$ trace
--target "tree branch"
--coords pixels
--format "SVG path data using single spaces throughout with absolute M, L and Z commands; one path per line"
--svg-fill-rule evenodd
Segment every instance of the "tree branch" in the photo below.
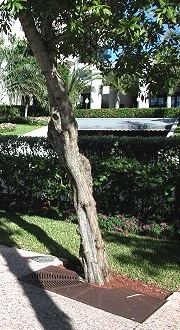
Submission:
M 63 42 L 67 41 L 70 36 L 72 33 L 73 32 L 69 32 L 66 30 L 60 34 L 58 34 L 49 40 L 48 39 L 49 46 L 50 48 L 54 47 L 60 43 Z M 83 25 L 83 26 L 85 29 L 91 26 L 95 26 L 93 25 L 102 19 L 102 17 L 101 16 L 94 14 L 94 15 L 86 19 L 82 16 L 83 17 L 79 17 L 79 20 L 85 20 L 81 22 L 84 24 Z M 118 4 L 118 0 L 107 0 L 107 5 L 111 8 L 112 8 Z

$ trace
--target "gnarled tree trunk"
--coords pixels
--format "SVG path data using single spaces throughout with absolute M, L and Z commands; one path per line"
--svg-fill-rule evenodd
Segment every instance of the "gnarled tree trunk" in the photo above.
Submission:
M 96 208 L 96 204 L 93 197 L 91 167 L 87 158 L 80 154 L 78 146 L 78 130 L 66 89 L 62 82 L 60 77 L 57 72 L 56 67 L 56 59 L 52 51 L 46 48 L 36 28 L 32 16 L 26 12 L 19 16 L 22 27 L 29 42 L 32 50 L 40 66 L 45 75 L 49 98 L 51 111 L 51 120 L 49 124 L 48 135 L 49 139 L 61 162 L 65 167 L 72 183 L 74 191 L 74 204 L 77 212 L 79 224 L 79 230 L 81 237 L 81 255 L 83 262 L 85 277 L 87 281 L 98 285 L 102 285 L 108 276 L 108 269 L 104 244 L 99 227 Z

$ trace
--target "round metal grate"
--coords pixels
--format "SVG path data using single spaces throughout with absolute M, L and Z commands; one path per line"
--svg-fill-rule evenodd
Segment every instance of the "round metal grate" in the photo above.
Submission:
M 68 270 L 63 268 L 59 268 L 54 266 L 49 266 L 47 267 L 32 273 L 26 275 L 21 278 L 21 280 L 28 281 L 29 283 L 37 285 L 44 288 L 53 288 L 61 286 L 67 286 L 80 283 L 79 282 L 79 277 L 77 273 Z

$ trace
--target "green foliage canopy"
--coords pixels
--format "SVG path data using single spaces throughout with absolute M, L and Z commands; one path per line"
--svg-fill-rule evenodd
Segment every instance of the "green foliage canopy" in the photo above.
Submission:
M 170 1 L 165 0 L 153 1 L 146 0 L 142 1 L 138 0 L 134 1 L 126 0 L 121 1 L 117 0 L 75 0 L 68 0 L 65 2 L 54 0 L 50 2 L 47 0 L 42 1 L 38 0 L 4 0 L 1 5 L 0 25 L 5 32 L 8 28 L 12 17 L 18 17 L 25 9 L 34 18 L 39 32 L 47 48 L 55 50 L 60 57 L 66 57 L 70 55 L 76 56 L 80 56 L 84 63 L 94 63 L 98 65 L 102 65 L 97 57 L 97 51 L 106 48 L 113 49 L 119 53 L 115 69 L 120 71 L 121 75 L 125 73 L 133 74 L 135 72 L 141 74 L 148 71 L 151 66 L 151 59 L 159 46 L 167 28 L 176 29 L 180 17 L 178 0 Z M 51 33 L 47 35 L 47 28 L 51 27 Z

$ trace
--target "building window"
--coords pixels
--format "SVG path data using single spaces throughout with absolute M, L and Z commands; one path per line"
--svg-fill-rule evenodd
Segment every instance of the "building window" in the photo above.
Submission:
M 150 99 L 150 107 L 153 107 L 157 105 L 157 97 L 154 97 Z
M 158 97 L 154 97 L 150 98 L 150 99 L 149 103 L 150 107 L 166 107 L 167 105 L 167 96 L 156 96 Z
M 176 105 L 176 107 L 180 107 L 180 96 L 177 96 Z

